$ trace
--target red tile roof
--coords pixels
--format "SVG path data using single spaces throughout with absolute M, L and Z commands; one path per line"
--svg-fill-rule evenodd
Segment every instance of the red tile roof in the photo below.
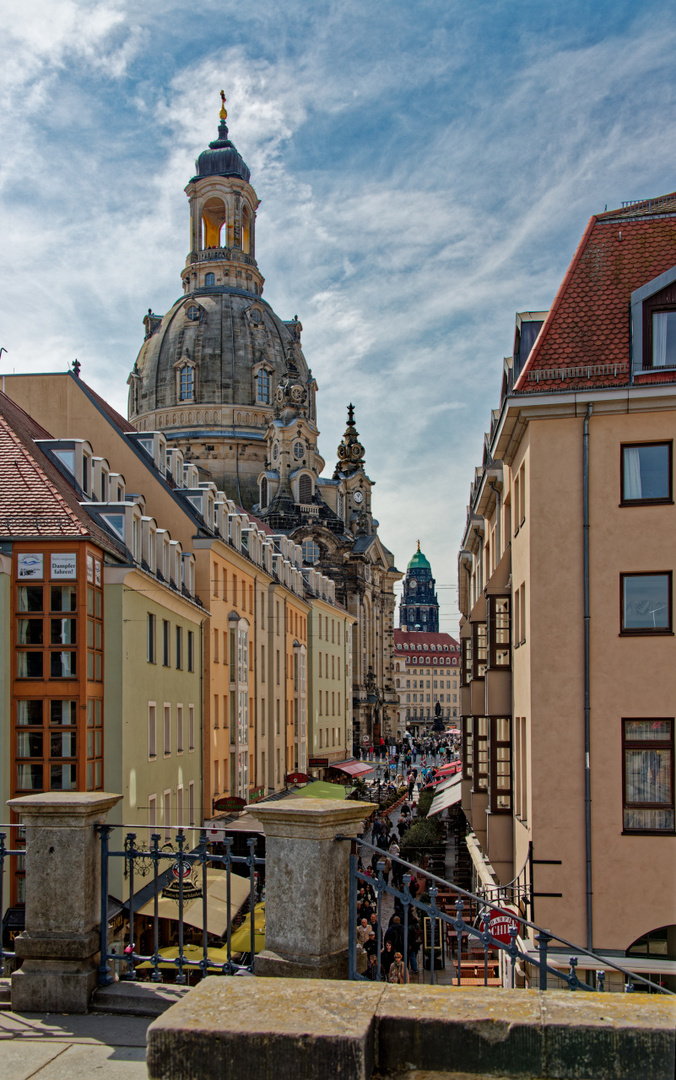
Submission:
M 630 301 L 632 292 L 676 265 L 676 192 L 666 196 L 594 216 L 590 220 L 532 351 L 515 385 L 515 390 L 528 393 L 555 390 L 624 385 L 630 381 Z M 650 373 L 650 381 L 675 382 L 674 373 Z
M 0 392 L 0 536 L 9 537 L 91 537 L 107 549 L 120 548 L 89 516 L 79 504 L 76 492 L 40 448 L 33 443 L 35 439 L 51 438 L 50 434 L 4 394 Z
M 447 645 L 450 651 L 455 651 L 460 649 L 459 643 L 449 634 L 441 632 L 434 633 L 421 631 L 409 631 L 398 629 L 394 629 L 394 642 L 396 651 L 403 651 L 403 644 L 427 646 L 429 652 L 429 646 L 433 644 L 437 647 L 434 651 L 438 652 L 439 646 Z

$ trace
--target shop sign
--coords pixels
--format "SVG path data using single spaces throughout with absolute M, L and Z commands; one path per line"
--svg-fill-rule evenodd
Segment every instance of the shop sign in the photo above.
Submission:
M 238 813 L 246 807 L 247 803 L 245 799 L 238 797 L 232 796 L 215 800 L 214 805 L 214 811 L 219 812 L 231 812 Z
M 329 764 L 328 758 L 322 757 L 310 757 L 309 760 L 308 767 L 313 768 L 327 768 Z
M 309 782 L 311 778 L 307 774 L 300 772 L 295 772 L 287 775 L 286 780 L 288 784 L 304 784 Z
M 76 553 L 69 553 L 65 554 L 51 554 L 51 580 L 73 580 L 77 578 L 76 559 Z
M 505 913 L 492 912 L 490 919 L 489 932 L 494 938 L 504 944 L 509 945 L 511 942 L 510 929 L 514 929 L 518 931 L 519 927 L 517 920 Z
M 172 875 L 174 880 L 165 888 L 162 891 L 162 897 L 179 901 L 180 884 L 179 877 L 183 877 L 182 894 L 184 903 L 193 901 L 202 897 L 202 890 L 197 883 L 196 879 L 193 875 L 193 868 L 191 864 L 185 862 L 181 867 L 178 863 L 174 863 L 172 867 Z
M 40 553 L 27 552 L 18 554 L 17 569 L 17 577 L 20 579 L 42 579 L 43 575 L 43 555 Z
M 251 790 L 249 794 L 249 803 L 253 803 L 261 800 L 265 795 L 265 787 L 266 786 L 262 785 L 258 787 Z

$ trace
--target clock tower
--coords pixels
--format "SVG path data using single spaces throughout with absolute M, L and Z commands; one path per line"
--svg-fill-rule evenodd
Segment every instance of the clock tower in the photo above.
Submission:
M 374 484 L 365 473 L 364 464 L 365 450 L 359 439 L 354 420 L 354 407 L 351 403 L 348 407 L 348 421 L 346 430 L 338 449 L 338 461 L 334 473 L 334 480 L 339 482 L 345 502 L 345 520 L 354 535 L 367 535 L 373 532 L 373 521 L 371 509 L 371 488 Z
M 409 631 L 420 631 L 437 633 L 439 629 L 439 606 L 430 564 L 420 549 L 420 541 L 417 542 L 417 550 L 408 565 L 403 585 L 403 593 L 400 605 L 400 628 Z

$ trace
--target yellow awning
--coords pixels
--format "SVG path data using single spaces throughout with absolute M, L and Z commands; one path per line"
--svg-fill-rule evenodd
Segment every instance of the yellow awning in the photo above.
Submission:
M 228 916 L 227 893 L 227 871 L 208 868 L 207 873 L 207 932 L 218 937 L 224 937 L 227 931 Z M 250 892 L 250 883 L 248 879 L 231 872 L 231 895 L 230 916 L 231 920 L 242 907 Z M 183 919 L 185 923 L 199 929 L 203 929 L 203 902 L 201 897 L 184 905 Z M 158 913 L 160 918 L 178 920 L 179 908 L 176 900 L 160 896 L 158 903 Z M 136 914 L 151 918 L 154 916 L 154 899 L 152 897 Z M 197 880 L 201 884 L 201 874 L 199 870 Z

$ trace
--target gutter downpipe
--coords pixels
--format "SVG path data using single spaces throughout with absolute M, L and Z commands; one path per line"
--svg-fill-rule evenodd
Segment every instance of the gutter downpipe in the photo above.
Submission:
M 585 846 L 586 868 L 586 915 L 587 949 L 593 951 L 592 874 L 591 813 L 590 735 L 590 607 L 589 540 L 590 524 L 589 501 L 589 422 L 592 411 L 592 404 L 588 403 L 583 426 L 583 564 L 584 586 L 584 739 L 585 761 Z

